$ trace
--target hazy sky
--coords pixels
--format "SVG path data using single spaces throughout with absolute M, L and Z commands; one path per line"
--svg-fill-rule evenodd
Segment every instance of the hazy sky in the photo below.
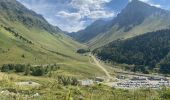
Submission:
M 17 0 L 27 7 L 44 16 L 48 22 L 60 28 L 65 31 L 74 32 L 72 31 L 77 31 L 84 28 L 88 25 L 92 23 L 94 21 L 101 18 L 112 18 L 123 8 L 127 5 L 127 3 L 131 1 L 132 0 Z M 149 4 L 155 6 L 165 9 L 170 9 L 170 0 L 139 0 Z

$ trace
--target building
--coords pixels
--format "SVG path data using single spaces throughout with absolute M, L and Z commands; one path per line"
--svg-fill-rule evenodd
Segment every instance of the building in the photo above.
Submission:
M 116 78 L 121 79 L 125 79 L 126 78 L 125 75 L 117 75 Z
M 82 86 L 89 86 L 94 84 L 93 81 L 94 80 L 79 80 L 79 84 Z
M 101 82 L 105 82 L 111 80 L 109 78 L 105 77 L 96 77 L 95 81 Z

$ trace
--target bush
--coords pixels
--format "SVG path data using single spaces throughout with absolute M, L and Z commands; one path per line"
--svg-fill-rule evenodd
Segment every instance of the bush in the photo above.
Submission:
M 28 64 L 25 68 L 25 74 L 23 75 L 29 75 L 30 73 L 30 65 Z
M 162 100 L 170 100 L 170 90 L 169 89 L 164 91 L 163 91 L 161 95 Z
M 28 65 L 20 64 L 15 64 L 17 65 L 11 64 L 4 64 L 1 68 L 1 72 L 9 72 L 10 71 L 18 73 L 24 73 L 24 75 L 29 75 L 30 74 L 34 76 L 42 76 L 49 73 L 51 77 L 52 73 L 52 71 L 56 71 L 60 69 L 60 67 L 56 65 L 56 64 L 43 67 L 44 66 L 38 66 L 34 67 L 29 64 Z
M 43 67 L 39 66 L 32 68 L 32 73 L 30 73 L 34 76 L 43 76 L 45 73 L 45 71 Z
M 16 73 L 21 72 L 25 72 L 26 65 L 17 64 L 16 66 L 15 64 L 15 72 L 18 72 Z
M 69 85 L 74 85 L 74 86 L 78 85 L 78 80 L 76 78 L 63 76 L 58 76 L 58 83 L 64 85 L 64 86 Z
M 84 53 L 90 52 L 90 50 L 88 49 L 81 49 L 77 50 L 77 53 L 83 54 Z
M 4 64 L 1 69 L 1 72 L 8 72 L 14 70 L 15 70 L 15 65 L 13 64 Z
M 1 69 L 1 72 L 5 72 L 14 71 L 18 73 L 19 72 L 24 72 L 25 70 L 25 65 L 17 64 L 18 65 L 10 64 L 4 64 Z
M 9 72 L 9 70 L 10 70 L 8 65 L 3 65 L 1 69 L 1 72 Z
M 20 56 L 23 58 L 25 58 L 25 55 L 23 54 Z

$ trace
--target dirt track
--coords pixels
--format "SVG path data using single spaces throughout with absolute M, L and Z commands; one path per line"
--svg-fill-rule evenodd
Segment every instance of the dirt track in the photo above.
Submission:
M 95 56 L 91 55 L 90 55 L 94 61 L 95 65 L 96 65 L 105 72 L 105 73 L 109 80 L 110 79 L 112 78 L 109 73 L 99 62 L 96 58 Z

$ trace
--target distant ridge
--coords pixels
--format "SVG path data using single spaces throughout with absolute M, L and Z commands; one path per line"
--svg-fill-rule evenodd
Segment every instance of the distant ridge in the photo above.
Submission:
M 101 24 L 97 25 L 96 22 L 89 26 L 84 30 L 77 32 L 77 34 L 74 34 L 74 38 L 79 41 L 87 44 L 91 47 L 89 48 L 94 48 L 102 46 L 111 42 L 118 39 L 124 39 L 132 37 L 149 32 L 156 31 L 156 30 L 165 29 L 169 28 L 170 24 L 170 12 L 150 5 L 143 2 L 136 0 L 134 0 L 130 2 L 113 20 L 105 22 L 105 23 L 101 21 Z M 92 27 L 98 27 L 95 29 L 101 30 L 103 31 L 94 31 Z M 92 37 L 86 38 L 85 36 L 87 35 L 87 37 L 89 36 L 89 33 Z

